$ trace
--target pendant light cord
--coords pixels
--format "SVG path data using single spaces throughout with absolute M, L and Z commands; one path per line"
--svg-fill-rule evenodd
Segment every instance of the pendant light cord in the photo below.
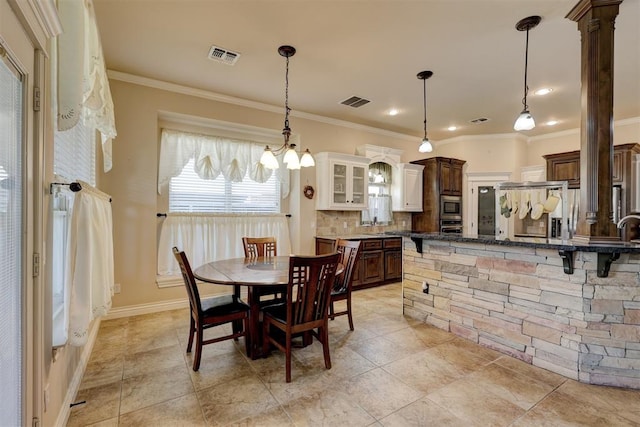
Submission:
M 524 96 L 522 102 L 524 106 L 524 111 L 528 111 L 527 99 L 528 89 L 527 81 L 528 61 L 528 55 L 529 33 L 529 28 L 527 28 L 526 35 L 525 61 L 524 85 Z
M 426 79 L 427 78 L 423 79 L 423 97 L 424 117 L 424 139 L 428 138 L 427 137 L 427 125 L 426 106 Z
M 289 124 L 289 115 L 290 109 L 288 105 L 288 96 L 289 74 L 289 57 L 287 54 L 286 59 L 286 63 L 285 86 L 285 120 L 284 125 L 283 134 L 285 138 L 285 145 L 288 144 L 289 139 L 291 131 Z

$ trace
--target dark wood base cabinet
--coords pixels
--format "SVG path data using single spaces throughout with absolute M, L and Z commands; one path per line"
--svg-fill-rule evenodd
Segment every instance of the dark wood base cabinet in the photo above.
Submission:
M 357 289 L 367 288 L 400 281 L 402 277 L 402 238 L 398 237 L 388 238 L 354 238 L 346 236 L 345 239 L 350 240 L 362 240 L 362 253 L 359 261 L 354 273 L 353 286 L 354 290 Z M 317 255 L 333 252 L 337 238 L 320 237 L 316 237 L 316 242 L 315 247 Z

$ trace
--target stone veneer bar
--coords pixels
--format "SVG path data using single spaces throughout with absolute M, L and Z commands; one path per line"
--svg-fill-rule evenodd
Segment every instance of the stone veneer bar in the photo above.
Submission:
M 574 247 L 573 274 L 565 274 L 559 246 L 515 243 L 468 238 L 403 233 L 403 308 L 405 314 L 485 346 L 532 364 L 585 383 L 616 386 L 640 389 L 640 248 L 615 248 L 621 257 L 611 264 L 608 277 L 598 277 L 598 252 L 605 252 L 613 248 Z M 428 284 L 428 293 L 423 292 L 423 283 Z M 415 247 L 422 244 L 421 253 Z

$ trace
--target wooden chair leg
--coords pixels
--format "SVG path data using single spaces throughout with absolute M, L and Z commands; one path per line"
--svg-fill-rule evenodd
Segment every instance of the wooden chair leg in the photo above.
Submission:
M 241 332 L 242 332 L 243 324 L 242 320 L 234 320 L 232 323 L 232 330 L 234 334 Z M 238 337 L 234 338 L 234 341 L 238 341 Z
M 262 349 L 262 356 L 265 357 L 267 356 L 269 349 L 269 325 L 268 321 L 264 320 L 263 320 Z M 257 342 L 256 345 L 257 347 Z
M 198 372 L 199 368 L 201 359 L 203 336 L 203 331 L 201 325 L 197 325 L 196 336 L 196 352 L 194 357 L 193 370 Z
M 292 342 L 292 338 L 291 334 L 287 331 L 286 338 L 286 349 L 285 353 L 286 357 L 286 381 L 287 383 L 291 382 L 291 358 Z
M 347 309 L 348 319 L 351 332 L 352 331 L 354 330 L 352 314 L 352 308 L 351 299 L 351 295 L 349 295 L 347 299 Z
M 335 318 L 334 305 L 333 301 L 331 301 L 329 306 L 330 308 L 330 312 L 329 316 L 331 320 L 334 320 Z
M 327 369 L 331 369 L 331 364 L 329 346 L 328 332 L 328 328 L 326 327 L 322 327 L 319 332 L 319 336 L 322 337 L 321 342 L 323 346 L 323 350 L 324 356 L 325 366 Z
M 187 348 L 185 352 L 190 353 L 192 349 L 193 339 L 195 332 L 195 323 L 193 317 L 190 317 L 190 325 L 189 338 Z
M 250 318 L 246 317 L 243 320 L 244 329 L 245 349 L 245 354 L 250 355 L 251 342 L 248 333 L 249 335 L 249 323 L 248 325 L 249 319 Z

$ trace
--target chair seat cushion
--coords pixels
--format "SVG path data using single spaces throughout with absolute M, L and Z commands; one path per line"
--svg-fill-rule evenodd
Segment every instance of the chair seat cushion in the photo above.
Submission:
M 282 322 L 286 322 L 287 316 L 287 308 L 286 303 L 280 303 L 278 304 L 274 304 L 266 306 L 262 308 L 264 314 L 266 314 L 273 318 L 274 318 Z
M 201 301 L 203 313 L 205 317 L 225 315 L 230 314 L 237 313 L 249 310 L 249 306 L 242 302 L 232 295 L 226 295 L 224 296 L 218 296 L 204 299 Z

